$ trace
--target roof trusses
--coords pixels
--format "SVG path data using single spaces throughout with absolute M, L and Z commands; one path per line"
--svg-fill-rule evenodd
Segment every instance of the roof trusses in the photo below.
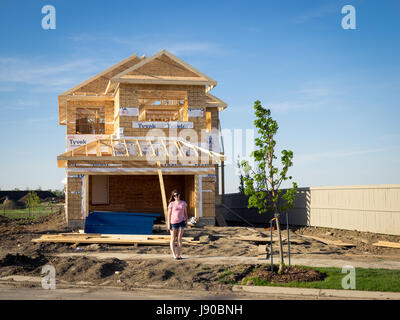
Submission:
M 67 95 L 79 92 L 80 95 L 84 92 L 88 92 L 102 94 L 106 92 L 109 81 L 112 77 L 124 70 L 136 64 L 145 59 L 145 57 L 139 57 L 135 54 L 131 56 L 99 73 L 85 81 L 61 94 L 63 95 Z
M 117 163 L 129 161 L 138 166 L 156 166 L 158 162 L 164 165 L 210 165 L 225 160 L 225 156 L 198 146 L 181 139 L 169 139 L 155 138 L 151 139 L 147 138 L 141 139 L 136 138 L 124 139 L 99 139 L 64 153 L 57 157 L 58 167 L 67 167 L 67 160 L 82 161 L 100 161 L 101 163 L 108 162 Z
M 213 87 L 217 86 L 217 82 L 177 57 L 166 50 L 161 50 L 161 51 L 146 59 L 120 73 L 111 79 L 112 82 L 120 83 L 139 83 L 168 84 L 206 85 Z

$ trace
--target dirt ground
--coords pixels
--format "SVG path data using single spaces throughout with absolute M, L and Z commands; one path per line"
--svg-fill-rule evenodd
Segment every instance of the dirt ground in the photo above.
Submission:
M 169 259 L 120 260 L 116 258 L 104 259 L 83 256 L 75 257 L 54 257 L 57 253 L 96 252 L 128 252 L 134 254 L 170 254 L 170 248 L 166 246 L 138 246 L 94 244 L 74 246 L 70 244 L 56 243 L 33 243 L 31 240 L 45 234 L 72 232 L 79 230 L 66 227 L 63 214 L 56 214 L 34 220 L 11 220 L 0 216 L 0 278 L 13 275 L 41 276 L 42 265 L 50 264 L 55 267 L 57 281 L 68 283 L 123 287 L 127 290 L 140 287 L 157 287 L 183 289 L 203 289 L 217 292 L 231 289 L 233 281 L 238 274 L 264 275 L 274 281 L 291 281 L 297 279 L 304 281 L 320 279 L 320 275 L 311 272 L 307 274 L 295 268 L 288 269 L 280 279 L 273 278 L 267 268 L 255 270 L 254 265 L 237 265 L 215 264 L 209 265 L 185 259 L 180 261 Z M 371 260 L 382 258 L 400 260 L 400 249 L 376 247 L 371 244 L 378 241 L 387 241 L 400 242 L 400 236 L 383 235 L 363 232 L 311 227 L 291 227 L 290 236 L 297 243 L 291 243 L 291 255 L 296 256 L 317 256 L 333 258 L 350 255 L 363 257 Z M 259 255 L 259 243 L 234 239 L 240 236 L 269 237 L 269 232 L 262 228 L 201 226 L 186 229 L 184 236 L 200 240 L 201 244 L 183 247 L 183 256 L 195 256 L 226 257 L 234 256 L 253 257 Z M 354 243 L 355 247 L 342 247 L 324 244 L 312 239 L 301 237 L 301 235 L 311 235 L 327 239 L 333 239 Z M 278 260 L 278 246 L 275 242 L 273 248 L 274 258 Z M 154 233 L 167 234 L 164 230 L 155 228 Z M 284 225 L 282 232 L 284 238 L 288 235 Z

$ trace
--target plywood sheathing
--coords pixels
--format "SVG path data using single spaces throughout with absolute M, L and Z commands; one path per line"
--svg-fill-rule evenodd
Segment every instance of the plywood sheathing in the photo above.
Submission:
M 213 177 L 203 177 L 202 180 L 202 216 L 205 217 L 214 217 L 215 215 L 215 178 Z
M 75 220 L 82 219 L 82 179 L 75 176 L 67 176 L 67 188 L 66 203 L 68 215 L 68 220 Z
M 93 107 L 104 107 L 105 119 L 105 134 L 114 134 L 114 101 L 106 100 L 91 101 L 79 100 L 75 100 L 71 101 L 66 101 L 67 110 L 66 115 L 67 134 L 76 134 L 76 109 L 86 107 L 88 108 Z
M 159 180 L 157 175 L 109 175 L 109 203 L 95 205 L 91 204 L 92 195 L 89 192 L 89 211 L 95 211 L 137 212 L 150 213 L 157 213 L 163 216 L 163 206 Z M 167 197 L 167 201 L 172 190 L 176 189 L 180 191 L 183 200 L 187 201 L 188 207 L 188 213 L 189 217 L 194 216 L 194 209 L 195 204 L 191 190 L 193 190 L 193 178 L 178 175 L 163 175 L 164 186 Z M 93 182 L 90 178 L 90 184 Z
M 183 91 L 187 93 L 187 102 L 189 107 L 194 108 L 204 108 L 204 114 L 205 112 L 206 99 L 204 86 L 167 85 L 154 85 L 132 84 L 127 84 L 121 83 L 119 89 L 119 103 L 121 107 L 139 107 L 139 92 L 146 90 L 150 90 L 156 93 L 160 91 L 169 92 L 175 92 L 173 91 L 181 92 Z M 147 136 L 149 129 L 132 128 L 132 121 L 139 121 L 139 116 L 120 116 L 119 123 L 119 127 L 123 129 L 124 136 L 134 137 Z M 193 123 L 193 127 L 200 141 L 203 132 L 201 130 L 206 128 L 205 114 L 204 117 L 191 117 L 187 120 Z M 184 129 L 168 130 L 170 129 L 159 129 L 165 137 L 172 136 L 178 136 Z
M 93 93 L 104 94 L 108 85 L 110 79 L 116 75 L 133 66 L 145 59 L 140 57 L 135 54 L 126 59 L 114 65 L 99 73 L 87 80 L 81 83 L 67 91 L 63 93 L 63 95 L 75 93 Z

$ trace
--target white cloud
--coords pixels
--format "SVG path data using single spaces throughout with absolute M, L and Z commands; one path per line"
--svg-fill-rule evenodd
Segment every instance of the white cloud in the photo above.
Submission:
M 320 18 L 325 17 L 325 16 L 336 12 L 336 13 L 340 14 L 341 10 L 341 6 L 339 4 L 335 3 L 328 3 L 328 4 L 311 9 L 303 12 L 292 19 L 291 22 L 295 24 L 301 24 Z
M 36 87 L 48 88 L 60 90 L 67 89 L 95 74 L 100 72 L 97 61 L 85 58 L 79 59 L 73 59 L 65 61 L 45 61 L 39 58 L 34 58 L 30 59 L 20 58 L 0 57 L 0 85 L 5 83 L 5 88 L 10 87 L 11 84 L 24 84 Z
M 129 48 L 133 53 L 137 53 L 139 55 L 145 54 L 146 56 L 150 56 L 159 51 L 165 49 L 176 55 L 196 55 L 194 54 L 210 55 L 225 54 L 227 50 L 217 43 L 206 41 L 180 40 L 176 40 L 175 35 L 173 38 L 164 36 L 166 35 L 152 34 L 145 34 L 138 36 L 124 36 L 124 37 L 106 34 L 87 34 L 83 33 L 70 36 L 69 39 L 80 44 L 84 44 L 90 42 L 103 42 L 114 43 Z
M 331 105 L 334 98 L 336 98 L 339 92 L 341 93 L 343 92 L 336 89 L 327 85 L 326 86 L 318 85 L 309 85 L 309 86 L 287 94 L 291 99 L 269 103 L 270 109 L 276 112 L 287 112 L 293 110 L 313 109 L 322 107 L 326 105 Z

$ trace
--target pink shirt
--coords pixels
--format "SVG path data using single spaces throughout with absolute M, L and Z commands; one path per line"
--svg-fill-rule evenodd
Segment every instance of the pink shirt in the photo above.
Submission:
M 187 206 L 187 204 L 185 201 L 181 200 L 177 204 L 176 201 L 171 201 L 168 207 L 169 211 L 172 207 L 171 219 L 170 223 L 173 224 L 179 223 L 185 220 L 185 216 L 184 211 Z

